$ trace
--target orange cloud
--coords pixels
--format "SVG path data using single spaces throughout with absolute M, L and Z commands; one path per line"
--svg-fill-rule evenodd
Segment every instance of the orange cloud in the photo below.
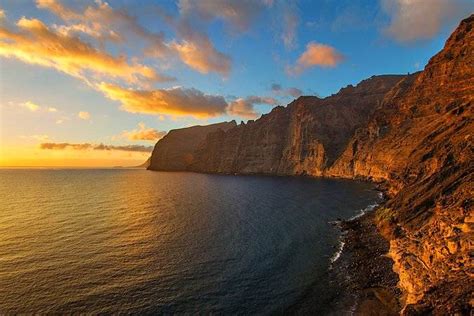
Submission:
M 137 63 L 129 64 L 125 57 L 115 57 L 103 51 L 98 50 L 76 37 L 62 34 L 51 30 L 42 22 L 36 19 L 28 19 L 23 17 L 17 22 L 18 32 L 12 31 L 4 27 L 0 27 L 0 55 L 9 58 L 15 58 L 27 63 L 54 68 L 67 74 L 87 80 L 87 75 L 91 74 L 97 77 L 108 77 L 123 79 L 129 82 L 137 82 L 141 80 L 156 81 L 168 81 L 172 78 L 159 75 L 152 68 Z
M 67 19 L 78 18 L 79 16 L 76 12 L 63 5 L 63 4 L 58 1 L 54 0 L 37 0 L 36 2 L 38 8 L 47 9 L 51 10 L 50 11 L 64 19 Z
M 22 103 L 19 105 L 33 112 L 36 112 L 39 108 L 40 110 L 40 106 L 30 101 L 29 101 Z
M 82 33 L 102 41 L 104 40 L 108 40 L 112 42 L 122 42 L 123 38 L 116 32 L 112 30 L 107 30 L 107 32 L 103 32 L 102 29 L 103 28 L 102 24 L 95 23 L 91 26 L 84 24 L 62 25 L 54 25 L 54 28 L 60 33 L 66 36 L 71 36 L 77 33 Z
M 148 141 L 156 141 L 160 139 L 166 135 L 166 132 L 162 131 L 157 131 L 156 129 L 150 128 L 146 128 L 146 125 L 143 123 L 139 123 L 138 126 L 140 128 L 129 131 L 123 131 L 122 136 L 130 140 L 135 141 L 139 141 L 143 140 Z
M 246 98 L 239 98 L 229 104 L 228 110 L 229 114 L 251 119 L 257 118 L 261 114 L 256 112 L 254 106 L 258 104 L 277 105 L 277 101 L 273 98 L 268 97 L 250 96 Z
M 391 21 L 389 26 L 384 30 L 388 35 L 399 41 L 404 42 L 414 41 L 418 39 L 428 39 L 436 35 L 443 25 L 458 21 L 474 9 L 474 3 L 470 0 L 441 0 L 419 1 L 395 0 L 382 0 L 382 7 L 391 17 Z
M 153 150 L 153 146 L 133 145 L 124 145 L 120 146 L 99 144 L 81 143 L 40 143 L 40 149 L 51 150 L 63 150 L 67 149 L 82 150 L 94 150 L 121 151 L 142 152 L 150 152 Z
M 114 9 L 105 2 L 98 0 L 95 5 L 87 6 L 84 11 L 79 12 L 63 5 L 58 0 L 37 0 L 37 7 L 49 10 L 63 19 L 69 25 L 56 26 L 57 31 L 64 35 L 71 35 L 75 33 L 82 33 L 101 41 L 106 40 L 117 42 L 123 41 L 126 34 L 132 33 L 134 38 L 139 37 L 145 40 L 149 46 L 144 50 L 147 56 L 162 58 L 171 58 L 177 55 L 182 62 L 191 68 L 205 74 L 215 72 L 225 76 L 230 72 L 230 58 L 217 50 L 206 35 L 189 26 L 187 20 L 174 21 L 168 17 L 168 21 L 175 27 L 182 39 L 178 41 L 176 40 L 166 43 L 164 33 L 153 33 L 141 26 L 134 17 L 130 16 L 125 10 Z
M 78 117 L 83 120 L 89 120 L 91 117 L 90 113 L 85 111 L 81 111 L 78 113 Z
M 289 74 L 299 74 L 305 70 L 305 69 L 317 66 L 324 67 L 334 67 L 338 64 L 343 60 L 343 56 L 332 47 L 327 45 L 311 42 L 306 46 L 306 49 L 303 53 L 298 59 L 295 66 L 288 69 Z
M 83 33 L 100 40 L 107 40 L 119 42 L 124 40 L 122 33 L 131 32 L 137 35 L 154 41 L 158 40 L 163 41 L 163 37 L 158 34 L 152 34 L 138 24 L 135 18 L 131 16 L 124 10 L 115 10 L 106 2 L 99 0 L 95 1 L 95 5 L 88 6 L 81 12 L 66 6 L 57 0 L 36 0 L 37 7 L 41 9 L 46 9 L 52 12 L 69 24 L 56 27 L 62 34 Z
M 228 56 L 216 51 L 212 44 L 207 40 L 200 42 L 191 42 L 185 41 L 181 43 L 174 43 L 173 47 L 178 53 L 183 62 L 190 67 L 204 74 L 211 72 L 216 72 L 226 76 L 230 71 L 230 62 Z
M 96 87 L 105 94 L 110 99 L 120 102 L 123 110 L 134 113 L 142 113 L 159 115 L 162 114 L 180 116 L 193 116 L 197 118 L 205 118 L 220 115 L 226 112 L 227 103 L 222 96 L 208 95 L 196 89 L 184 89 L 179 87 L 170 89 L 140 90 L 126 89 L 112 84 L 102 83 Z
M 203 33 L 196 31 L 187 21 L 182 21 L 177 25 L 178 32 L 184 40 L 180 42 L 173 42 L 171 46 L 178 54 L 183 63 L 200 72 L 206 74 L 210 72 L 215 72 L 225 76 L 229 75 L 231 68 L 231 60 L 229 56 L 218 51 L 207 36 Z

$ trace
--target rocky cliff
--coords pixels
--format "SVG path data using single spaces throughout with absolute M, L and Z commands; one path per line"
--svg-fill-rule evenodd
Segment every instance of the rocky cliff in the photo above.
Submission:
M 378 224 L 384 234 L 390 241 L 390 253 L 400 278 L 400 286 L 405 292 L 406 312 L 434 312 L 441 314 L 470 311 L 469 302 L 474 289 L 472 263 L 470 255 L 473 218 L 472 205 L 474 162 L 473 148 L 474 56 L 474 15 L 462 22 L 446 43 L 444 49 L 430 60 L 424 71 L 414 77 L 404 79 L 387 95 L 367 126 L 357 131 L 344 152 L 325 174 L 332 176 L 354 177 L 358 176 L 386 181 L 391 198 L 377 213 Z
M 216 131 L 220 131 L 224 132 L 229 129 L 236 126 L 236 122 L 234 121 L 202 126 L 195 126 L 187 128 L 172 130 L 160 140 L 156 144 L 150 158 L 150 163 L 147 169 L 151 170 L 170 171 L 184 171 L 188 170 L 190 165 L 194 162 L 196 150 L 199 144 L 203 142 L 208 134 Z
M 197 171 L 228 173 L 258 173 L 288 175 L 321 175 L 323 170 L 332 164 L 345 148 L 357 128 L 366 125 L 369 119 L 386 94 L 404 76 L 392 75 L 385 76 L 375 76 L 360 83 L 355 87 L 351 86 L 342 89 L 336 94 L 324 99 L 307 96 L 301 97 L 291 103 L 286 107 L 277 107 L 256 121 L 250 121 L 226 132 L 222 131 L 217 131 L 208 135 L 206 141 L 202 143 L 196 152 L 196 158 L 190 169 Z
M 151 169 L 180 170 L 226 173 L 260 173 L 290 175 L 304 175 L 368 179 L 384 183 L 390 199 L 377 211 L 376 222 L 381 232 L 390 242 L 389 255 L 394 259 L 394 268 L 400 279 L 399 285 L 404 293 L 404 313 L 434 312 L 440 314 L 469 311 L 474 289 L 471 253 L 472 243 L 471 238 L 474 219 L 472 214 L 473 174 L 474 170 L 472 138 L 474 130 L 472 107 L 474 100 L 474 14 L 463 21 L 447 41 L 444 49 L 431 59 L 422 72 L 407 76 L 375 76 L 363 81 L 354 87 L 350 86 L 327 98 L 301 97 L 285 107 L 278 107 L 258 120 L 232 127 L 211 129 L 198 137 L 203 140 L 198 143 L 193 133 L 174 138 L 163 139 L 156 145 L 151 162 Z

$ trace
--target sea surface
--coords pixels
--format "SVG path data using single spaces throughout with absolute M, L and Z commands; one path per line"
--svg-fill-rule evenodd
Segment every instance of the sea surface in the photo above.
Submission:
M 350 181 L 288 177 L 211 175 L 190 173 L 167 173 L 128 169 L 78 170 L 65 169 L 0 169 L 0 313 L 112 313 L 209 314 L 268 314 L 307 311 L 323 314 L 332 312 L 341 290 L 330 279 L 331 262 L 337 258 L 339 231 L 329 223 L 339 218 L 351 218 L 378 199 L 378 194 L 369 183 Z

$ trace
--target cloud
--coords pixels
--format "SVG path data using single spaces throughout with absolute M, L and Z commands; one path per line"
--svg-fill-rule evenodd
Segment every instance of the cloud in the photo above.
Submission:
M 38 8 L 51 10 L 50 11 L 52 12 L 63 19 L 67 19 L 78 18 L 79 16 L 76 12 L 69 8 L 65 6 L 60 2 L 56 0 L 37 0 L 36 3 Z
M 286 48 L 291 49 L 295 47 L 297 36 L 297 30 L 300 20 L 295 7 L 287 4 L 283 9 L 283 18 L 282 22 L 283 28 L 281 38 Z
M 299 74 L 305 70 L 305 69 L 317 66 L 324 67 L 334 67 L 340 63 L 343 59 L 343 56 L 332 47 L 328 45 L 311 42 L 307 44 L 306 49 L 303 53 L 298 59 L 296 63 L 293 67 L 288 68 L 288 72 L 291 74 Z
M 210 72 L 215 72 L 225 76 L 229 75 L 231 68 L 231 60 L 229 56 L 218 51 L 210 40 L 205 34 L 198 31 L 190 24 L 186 21 L 180 21 L 177 26 L 178 32 L 183 39 L 181 42 L 174 42 L 170 45 L 178 54 L 183 63 L 187 65 L 191 68 L 199 72 L 206 74 Z
M 201 73 L 206 74 L 210 72 L 216 72 L 226 76 L 230 73 L 230 58 L 226 55 L 217 51 L 209 40 L 203 38 L 202 41 L 185 41 L 181 43 L 174 43 L 173 47 L 178 53 L 182 61 L 191 68 Z
M 133 145 L 124 145 L 120 146 L 99 144 L 81 143 L 40 143 L 40 149 L 49 150 L 64 150 L 68 149 L 79 150 L 107 150 L 122 151 L 141 152 L 145 152 L 147 153 L 153 151 L 153 146 Z
M 271 6 L 271 4 L 266 1 L 256 0 L 242 0 L 238 1 L 232 0 L 221 0 L 217 1 L 211 0 L 179 0 L 178 5 L 180 12 L 183 16 L 189 16 L 196 15 L 201 18 L 206 20 L 221 19 L 229 23 L 236 31 L 245 31 L 249 29 L 250 25 L 254 22 L 265 6 Z
M 272 84 L 271 86 L 271 90 L 276 94 L 283 96 L 291 96 L 295 98 L 296 98 L 302 95 L 303 93 L 303 91 L 295 87 L 292 87 L 284 89 L 280 84 Z
M 246 118 L 253 119 L 257 118 L 259 115 L 254 108 L 256 104 L 265 104 L 274 106 L 278 104 L 276 99 L 268 97 L 250 96 L 245 98 L 239 98 L 231 102 L 228 109 L 229 114 Z
M 78 113 L 78 117 L 83 120 L 89 120 L 91 117 L 90 113 L 85 111 L 81 111 Z
M 106 83 L 101 83 L 97 88 L 105 94 L 109 99 L 119 101 L 123 110 L 134 113 L 141 113 L 157 115 L 186 116 L 192 116 L 199 119 L 203 119 L 227 114 L 251 118 L 258 116 L 254 109 L 254 105 L 260 104 L 277 105 L 277 100 L 270 97 L 251 96 L 244 98 L 239 98 L 228 103 L 223 96 L 206 94 L 196 89 L 187 89 L 179 87 L 169 89 L 141 90 L 127 89 L 119 86 Z
M 282 90 L 282 86 L 279 84 L 272 84 L 271 86 L 271 90 L 275 92 L 278 92 Z
M 389 26 L 384 30 L 386 34 L 401 42 L 409 42 L 421 39 L 428 39 L 434 37 L 440 30 L 445 25 L 456 22 L 465 16 L 474 9 L 474 3 L 470 0 L 432 0 L 428 1 L 402 0 L 382 0 L 381 4 L 383 9 L 391 18 Z
M 25 139 L 33 139 L 38 141 L 42 141 L 43 142 L 48 140 L 49 138 L 49 136 L 45 134 L 34 134 L 36 135 L 26 136 L 20 136 L 20 138 Z
M 95 48 L 76 37 L 62 34 L 49 29 L 44 23 L 36 19 L 28 19 L 24 17 L 17 22 L 18 31 L 13 31 L 0 26 L 0 55 L 9 58 L 15 58 L 27 63 L 54 68 L 60 71 L 85 80 L 90 75 L 101 77 L 123 79 L 127 81 L 136 83 L 142 80 L 149 81 L 169 81 L 171 78 L 157 74 L 153 68 L 137 63 L 129 64 L 124 56 L 116 57 Z
M 33 112 L 35 112 L 39 110 L 40 108 L 40 106 L 30 101 L 29 101 L 22 103 L 19 105 Z
M 154 33 L 149 31 L 140 25 L 137 20 L 125 11 L 112 8 L 108 3 L 100 0 L 96 0 L 94 5 L 89 5 L 82 11 L 75 10 L 62 4 L 59 0 L 37 0 L 37 7 L 43 9 L 49 10 L 64 20 L 68 25 L 57 26 L 58 31 L 64 34 L 82 33 L 101 41 L 124 42 L 126 34 L 137 36 L 148 41 L 150 47 L 146 50 L 153 53 L 154 56 L 163 57 L 169 54 L 169 50 L 165 42 L 164 33 Z
M 135 129 L 131 131 L 125 131 L 122 133 L 122 137 L 124 137 L 130 140 L 135 141 L 143 141 L 141 140 L 150 141 L 156 141 L 160 139 L 166 135 L 166 131 L 159 131 L 155 129 L 151 128 L 146 128 L 146 124 L 142 122 L 138 124 L 138 129 Z
M 289 95 L 291 95 L 291 96 L 296 98 L 302 95 L 303 93 L 303 91 L 297 88 L 291 87 L 293 88 L 289 88 L 286 90 Z
M 79 33 L 87 34 L 87 35 L 102 41 L 108 40 L 112 42 L 122 42 L 123 38 L 119 34 L 112 30 L 110 30 L 105 34 L 99 29 L 102 28 L 101 24 L 93 24 L 101 27 L 98 29 L 94 27 L 91 27 L 85 24 L 61 25 L 53 25 L 54 28 L 60 33 L 66 36 L 72 36 Z
M 54 107 L 50 107 L 42 106 L 34 102 L 30 101 L 27 101 L 22 103 L 16 104 L 19 106 L 23 108 L 27 109 L 32 112 L 39 112 L 37 111 L 52 113 L 58 112 L 58 110 Z M 9 102 L 9 106 L 10 104 L 11 106 L 15 105 L 13 102 Z
M 222 96 L 210 95 L 204 93 L 196 89 L 186 89 L 179 87 L 170 89 L 140 90 L 127 89 L 114 85 L 105 83 L 101 83 L 98 87 L 108 98 L 120 102 L 123 110 L 134 113 L 142 113 L 158 115 L 193 116 L 197 118 L 206 118 L 220 115 L 226 112 L 227 103 Z
M 231 65 L 230 58 L 216 49 L 208 37 L 203 33 L 198 31 L 195 26 L 190 26 L 188 19 L 181 19 L 177 22 L 168 16 L 166 21 L 176 28 L 177 32 L 181 39 L 166 42 L 164 33 L 153 33 L 141 26 L 134 17 L 130 16 L 126 11 L 112 8 L 106 2 L 96 1 L 96 6 L 89 6 L 82 12 L 75 11 L 63 5 L 56 0 L 37 0 L 38 7 L 48 9 L 70 24 L 55 27 L 61 34 L 68 35 L 80 32 L 102 41 L 107 40 L 117 42 L 124 41 L 125 34 L 132 34 L 131 38 L 138 37 L 146 41 L 148 46 L 145 50 L 145 55 L 149 57 L 166 58 L 179 57 L 181 61 L 191 68 L 204 74 L 215 72 L 225 76 L 229 74 Z M 163 79 L 171 80 L 172 78 L 163 76 Z

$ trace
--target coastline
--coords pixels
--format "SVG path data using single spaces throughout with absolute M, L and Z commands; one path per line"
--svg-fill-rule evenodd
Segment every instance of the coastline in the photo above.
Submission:
M 330 259 L 329 273 L 333 282 L 343 289 L 340 294 L 332 303 L 338 312 L 330 315 L 372 315 L 376 316 L 383 315 L 399 315 L 403 308 L 402 299 L 402 290 L 398 287 L 399 277 L 393 270 L 394 262 L 388 255 L 390 244 L 388 240 L 383 237 L 377 226 L 375 217 L 377 210 L 389 200 L 389 184 L 385 181 L 375 181 L 369 178 L 359 177 L 346 177 L 322 175 L 320 176 L 259 173 L 234 173 L 183 171 L 204 174 L 231 176 L 255 176 L 288 177 L 368 182 L 374 185 L 374 190 L 379 192 L 379 199 L 375 204 L 370 204 L 349 219 L 330 222 L 340 230 L 340 243 L 338 248 Z M 295 309 L 299 313 L 301 306 L 293 306 L 288 309 L 291 315 Z M 148 169 L 150 171 L 162 171 Z M 177 172 L 175 171 L 163 171 L 167 172 Z
M 352 315 L 399 315 L 402 308 L 400 302 L 401 292 L 397 285 L 399 279 L 397 274 L 392 270 L 393 260 L 387 256 L 389 248 L 389 242 L 380 235 L 375 223 L 375 211 L 371 210 L 362 215 L 355 218 L 340 222 L 341 235 L 344 248 L 337 259 L 332 264 L 332 272 L 335 282 L 342 284 L 345 289 L 339 304 L 343 305 L 342 309 Z

